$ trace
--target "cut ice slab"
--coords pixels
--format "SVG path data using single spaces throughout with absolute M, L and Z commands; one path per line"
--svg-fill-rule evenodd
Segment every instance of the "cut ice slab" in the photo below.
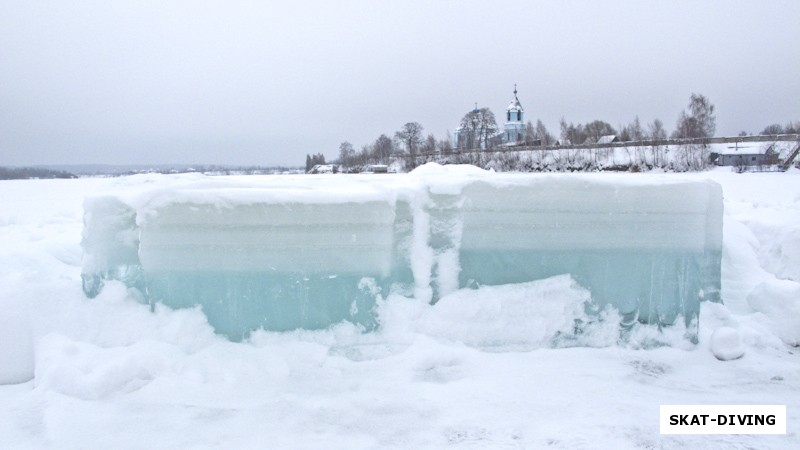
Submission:
M 722 228 L 722 189 L 713 182 L 680 181 L 656 176 L 494 174 L 471 167 L 426 165 L 409 174 L 392 176 L 288 176 L 192 179 L 170 178 L 158 188 L 92 197 L 85 202 L 83 281 L 86 294 L 93 298 L 107 279 L 118 279 L 142 291 L 146 299 L 173 307 L 201 306 L 216 331 L 238 341 L 254 330 L 320 329 L 346 319 L 370 329 L 376 327 L 375 300 L 394 290 L 432 303 L 457 289 L 526 282 L 568 273 L 590 292 L 595 305 L 616 307 L 629 324 L 640 322 L 669 325 L 679 318 L 696 325 L 701 300 L 719 301 Z

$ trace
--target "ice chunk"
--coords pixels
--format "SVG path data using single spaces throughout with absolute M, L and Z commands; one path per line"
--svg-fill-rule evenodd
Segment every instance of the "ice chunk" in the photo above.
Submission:
M 569 273 L 582 285 L 589 288 L 596 303 L 602 307 L 611 303 L 630 322 L 636 320 L 647 323 L 672 324 L 679 315 L 690 321 L 699 315 L 699 299 L 719 301 L 720 284 L 722 205 L 720 187 L 707 183 L 675 183 L 644 186 L 630 186 L 596 182 L 580 177 L 554 177 L 520 185 L 503 186 L 484 182 L 473 183 L 464 189 L 463 223 L 460 264 L 462 285 L 516 283 Z
M 695 326 L 701 300 L 719 301 L 722 218 L 721 188 L 714 183 L 638 177 L 495 174 L 471 168 L 428 166 L 404 176 L 303 176 L 206 179 L 135 193 L 97 197 L 86 201 L 83 276 L 86 295 L 96 295 L 105 279 L 119 279 L 143 292 L 146 299 L 176 307 L 200 305 L 217 331 L 238 340 L 254 329 L 282 330 L 323 328 L 346 319 L 370 329 L 375 326 L 375 300 L 393 291 L 434 303 L 441 297 L 464 288 L 529 282 L 567 273 L 590 293 L 599 310 L 608 305 L 620 310 L 629 326 L 637 321 L 669 325 L 679 317 Z
M 89 197 L 84 203 L 84 225 L 82 245 L 84 252 L 82 263 L 82 271 L 83 289 L 87 296 L 94 297 L 101 291 L 105 280 L 113 279 L 122 281 L 130 286 L 144 290 L 144 280 L 138 255 L 139 247 L 139 235 L 136 223 L 136 211 L 121 200 L 112 196 Z

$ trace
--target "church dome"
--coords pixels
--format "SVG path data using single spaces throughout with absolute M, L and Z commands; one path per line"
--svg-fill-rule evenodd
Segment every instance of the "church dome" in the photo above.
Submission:
M 517 96 L 517 91 L 516 84 L 513 92 L 514 94 L 514 98 L 513 100 L 509 105 L 507 109 L 509 112 L 512 111 L 524 111 L 524 110 Z

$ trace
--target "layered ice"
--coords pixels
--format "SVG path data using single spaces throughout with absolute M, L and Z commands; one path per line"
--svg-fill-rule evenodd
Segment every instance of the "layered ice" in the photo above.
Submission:
M 485 182 L 474 183 L 465 188 L 460 253 L 460 285 L 517 283 L 569 273 L 582 285 L 590 288 L 593 300 L 601 306 L 612 304 L 630 323 L 636 320 L 648 323 L 671 324 L 681 315 L 687 318 L 697 317 L 700 299 L 719 300 L 720 259 L 722 202 L 720 190 L 704 184 L 672 184 L 641 186 L 624 186 L 566 177 L 527 185 L 498 186 Z
M 597 311 L 609 306 L 618 310 L 628 325 L 638 322 L 670 325 L 680 318 L 695 327 L 701 300 L 719 301 L 722 228 L 722 189 L 714 182 L 680 181 L 652 176 L 494 174 L 471 167 L 430 165 L 405 175 L 299 176 L 188 179 L 134 193 L 107 194 L 86 199 L 85 212 L 83 280 L 87 296 L 96 296 L 107 279 L 118 279 L 139 290 L 148 301 L 179 308 L 200 305 L 216 331 L 238 341 L 254 330 L 321 329 L 346 319 L 369 330 L 377 326 L 373 307 L 391 292 L 431 302 L 462 289 L 521 283 L 567 274 L 592 295 L 586 309 Z

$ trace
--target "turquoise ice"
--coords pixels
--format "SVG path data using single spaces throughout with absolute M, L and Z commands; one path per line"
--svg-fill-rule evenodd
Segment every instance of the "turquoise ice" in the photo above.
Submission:
M 722 230 L 722 192 L 714 182 L 610 176 L 497 174 L 470 169 L 429 166 L 407 175 L 272 177 L 231 180 L 222 178 L 178 182 L 156 189 L 92 197 L 85 202 L 83 287 L 89 298 L 98 294 L 106 280 L 117 279 L 140 291 L 148 301 L 178 308 L 200 305 L 214 329 L 233 340 L 245 339 L 252 330 L 322 329 L 346 319 L 369 330 L 378 326 L 374 310 L 377 299 L 394 291 L 431 302 L 458 289 L 526 282 L 568 273 L 591 293 L 594 306 L 617 308 L 628 325 L 638 322 L 668 326 L 679 320 L 696 330 L 700 301 L 719 301 Z

